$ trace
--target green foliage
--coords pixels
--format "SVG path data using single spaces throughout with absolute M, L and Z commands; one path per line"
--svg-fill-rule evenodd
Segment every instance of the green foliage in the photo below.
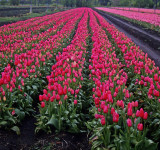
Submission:
M 110 1 L 111 3 L 111 0 L 99 0 L 100 5 L 102 5 L 107 6 Z
M 10 4 L 13 5 L 19 5 L 19 0 L 10 0 Z
M 4 5 L 8 2 L 5 0 L 1 0 L 0 3 L 2 5 Z
M 144 7 L 149 8 L 153 8 L 154 4 L 154 1 L 152 0 L 120 0 L 119 4 L 120 6 L 124 6 L 128 7 L 127 6 L 135 7 L 139 7 L 146 8 Z
M 93 1 L 83 0 L 63 0 L 62 2 L 64 6 L 69 7 L 90 7 Z

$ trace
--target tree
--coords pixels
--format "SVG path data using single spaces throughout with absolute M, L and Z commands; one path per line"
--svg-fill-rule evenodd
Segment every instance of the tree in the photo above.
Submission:
M 2 5 L 4 5 L 8 2 L 5 0 L 1 0 L 0 3 Z
M 153 2 L 152 0 L 135 0 L 135 6 L 137 7 L 139 7 L 146 8 L 144 7 L 153 8 L 154 3 Z
M 19 5 L 19 0 L 10 0 L 10 4 L 13 5 Z
M 104 6 L 107 6 L 110 1 L 111 0 L 99 0 L 99 3 Z
M 120 6 L 124 6 L 128 7 L 126 6 L 130 7 L 129 6 L 139 7 L 146 8 L 144 7 L 149 8 L 153 8 L 154 3 L 153 2 L 154 0 L 120 0 Z M 158 0 L 155 0 L 156 1 Z

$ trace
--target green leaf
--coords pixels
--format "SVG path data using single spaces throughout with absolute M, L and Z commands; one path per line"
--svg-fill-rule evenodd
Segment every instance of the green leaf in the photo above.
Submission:
M 37 91 L 38 90 L 37 86 L 33 85 L 32 84 L 32 88 Z
M 16 135 L 20 135 L 20 131 L 19 127 L 15 126 L 10 129 L 14 131 L 18 134 Z
M 115 129 L 119 129 L 122 128 L 118 125 L 115 125 L 114 127 Z
M 15 124 L 16 124 L 16 122 L 14 118 L 10 117 L 7 119 L 11 121 Z
M 160 121 L 159 119 L 153 119 L 155 120 L 151 123 L 154 124 L 155 124 Z
M 87 123 L 85 123 L 85 124 L 89 130 L 92 130 L 92 127 Z
M 64 112 L 67 116 L 69 113 L 69 111 L 65 110 Z
M 60 129 L 59 128 L 58 118 L 57 120 L 53 114 L 51 118 L 49 121 L 48 121 L 46 125 L 53 125 L 56 129 Z
M 7 121 L 1 121 L 0 124 L 1 125 L 3 126 L 7 124 Z
M 138 144 L 135 145 L 137 149 L 143 147 L 144 145 L 144 141 L 142 140 L 136 143 Z
M 103 143 L 102 141 L 95 141 L 94 143 L 93 141 L 93 145 L 92 148 L 95 149 Z
M 22 119 L 25 117 L 25 112 L 18 110 L 20 109 L 15 109 L 15 112 L 21 120 Z
M 157 145 L 159 144 L 153 142 L 152 140 L 148 139 L 149 140 L 145 140 L 145 146 L 146 150 L 156 150 L 157 149 Z
M 31 90 L 31 87 L 29 86 L 27 86 L 27 90 Z

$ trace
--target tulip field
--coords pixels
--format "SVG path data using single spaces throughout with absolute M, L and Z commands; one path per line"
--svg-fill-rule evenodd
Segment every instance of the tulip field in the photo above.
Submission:
M 74 133 L 89 132 L 91 149 L 122 150 L 155 150 L 159 148 L 160 130 L 160 70 L 150 58 L 123 33 L 110 24 L 100 15 L 95 11 L 90 8 L 78 8 L 40 17 L 38 17 L 0 27 L 0 129 L 12 130 L 19 134 L 21 133 L 19 126 L 27 116 L 34 116 L 36 119 L 36 124 L 35 133 L 41 132 L 50 133 L 55 131 L 59 133 L 63 131 Z M 148 20 L 157 24 L 159 26 L 159 22 Z
M 96 9 L 107 11 L 105 12 L 108 12 L 116 14 L 132 19 L 146 22 L 152 24 L 154 24 L 156 26 L 160 26 L 160 16 L 158 14 L 148 13 L 136 12 L 135 10 L 135 12 L 127 10 L 114 9 L 106 8 L 100 8 L 102 7 Z
M 136 8 L 122 7 L 112 7 L 113 9 L 117 9 L 131 11 L 139 12 L 148 13 L 153 13 L 160 14 L 160 10 L 158 9 L 154 9 L 140 8 Z
M 95 7 L 96 9 L 113 14 L 124 19 L 129 21 L 140 25 L 153 30 L 160 32 L 160 17 L 159 10 L 155 11 L 158 13 L 151 13 L 155 10 L 151 9 L 147 9 L 147 11 L 144 10 L 146 9 L 140 9 L 140 11 L 137 11 L 138 7 L 137 9 L 135 8 L 127 9 L 126 7 L 125 9 L 114 7 L 116 8 L 109 8 L 99 7 Z

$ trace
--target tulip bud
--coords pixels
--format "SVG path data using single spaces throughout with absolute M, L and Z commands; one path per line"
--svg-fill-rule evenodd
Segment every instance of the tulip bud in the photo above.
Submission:
M 149 113 L 145 112 L 143 118 L 145 121 L 148 117 L 148 114 Z
M 77 100 L 74 100 L 74 105 L 77 105 Z
M 127 126 L 130 127 L 132 126 L 132 122 L 131 119 L 127 119 Z
M 101 118 L 101 124 L 104 125 L 105 125 L 105 118 Z
M 115 111 L 115 110 L 112 106 L 111 111 L 112 116 L 113 114 Z
M 137 125 L 137 129 L 140 131 L 144 130 L 143 129 L 143 125 L 144 124 L 140 123 Z
M 137 107 L 138 107 L 138 101 L 135 101 L 134 106 Z
M 119 120 L 119 114 L 115 112 L 113 114 L 113 122 L 117 123 Z
M 99 114 L 95 114 L 95 118 L 98 119 L 99 118 Z
M 6 97 L 4 95 L 3 100 L 4 101 L 6 101 Z
M 41 108 L 44 108 L 45 106 L 45 102 L 41 102 Z
M 11 114 L 14 115 L 15 115 L 15 110 L 13 110 Z
M 144 114 L 143 108 L 141 108 L 139 114 L 140 117 L 143 118 Z
M 136 117 L 139 117 L 140 116 L 140 112 L 141 111 L 137 110 L 136 115 Z
M 129 108 L 127 112 L 128 117 L 129 116 L 132 116 L 132 108 Z
M 106 106 L 104 106 L 103 111 L 104 113 L 108 113 L 108 107 Z

